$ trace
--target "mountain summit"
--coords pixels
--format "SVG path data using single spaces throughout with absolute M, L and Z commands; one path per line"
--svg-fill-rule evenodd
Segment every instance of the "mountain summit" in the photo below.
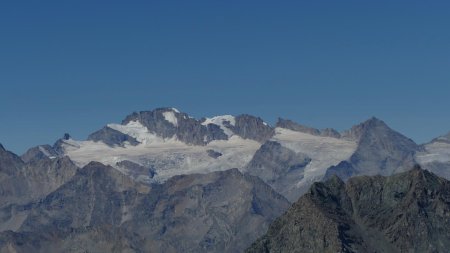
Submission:
M 374 117 L 368 120 L 351 128 L 350 130 L 343 133 L 344 138 L 348 138 L 356 140 L 358 145 L 353 155 L 348 160 L 330 168 L 327 172 L 326 178 L 334 173 L 344 179 L 356 175 L 377 175 L 375 174 L 388 175 L 407 170 L 412 167 L 415 163 L 414 157 L 415 153 L 423 149 L 413 141 L 390 128 L 385 122 Z

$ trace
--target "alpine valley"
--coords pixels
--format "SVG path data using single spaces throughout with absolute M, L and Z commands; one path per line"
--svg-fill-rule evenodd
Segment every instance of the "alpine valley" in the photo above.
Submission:
M 302 125 L 287 119 L 279 119 L 273 127 L 260 118 L 246 114 L 234 116 L 228 115 L 196 119 L 174 108 L 159 108 L 151 111 L 135 112 L 127 116 L 120 124 L 112 123 L 89 135 L 86 140 L 75 140 L 67 133 L 53 144 L 33 147 L 20 156 L 8 151 L 0 144 L 0 252 L 242 252 L 246 250 L 250 252 L 445 252 L 450 246 L 450 167 L 450 134 L 438 137 L 425 144 L 420 145 L 392 129 L 379 119 L 371 118 L 342 133 L 330 128 L 320 130 Z

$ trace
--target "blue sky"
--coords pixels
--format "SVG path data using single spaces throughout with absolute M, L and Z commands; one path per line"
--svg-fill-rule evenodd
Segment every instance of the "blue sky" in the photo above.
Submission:
M 90 1 L 0 1 L 0 143 L 12 151 L 20 153 L 37 144 L 52 143 L 66 132 L 80 140 L 109 122 L 119 122 L 130 112 L 165 106 L 173 106 L 196 117 L 245 113 L 257 115 L 272 123 L 280 116 L 319 128 L 330 127 L 342 130 L 373 116 L 383 119 L 393 128 L 421 143 L 450 131 L 450 31 L 450 1 L 176 1 Z

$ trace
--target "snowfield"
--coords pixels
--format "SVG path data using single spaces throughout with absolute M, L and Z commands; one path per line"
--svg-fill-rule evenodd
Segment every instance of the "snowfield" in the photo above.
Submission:
M 109 146 L 101 142 L 87 141 L 65 140 L 63 146 L 65 152 L 78 166 L 82 167 L 92 161 L 97 161 L 112 166 L 125 173 L 123 169 L 115 164 L 121 161 L 128 160 L 153 169 L 157 172 L 152 180 L 146 175 L 138 176 L 144 181 L 152 181 L 162 182 L 175 175 L 198 173 L 205 173 L 233 168 L 241 169 L 245 167 L 253 157 L 256 151 L 261 147 L 261 143 L 234 135 L 224 124 L 225 120 L 235 125 L 234 116 L 225 115 L 206 119 L 202 124 L 217 124 L 229 136 L 229 140 L 219 140 L 213 141 L 204 146 L 189 145 L 177 140 L 175 136 L 168 139 L 164 139 L 151 132 L 138 121 L 131 121 L 125 125 L 115 124 L 108 124 L 109 127 L 128 135 L 142 143 L 135 146 L 128 143 L 122 146 Z M 298 153 L 303 153 L 313 160 L 305 167 L 304 178 L 299 178 L 296 187 L 300 188 L 322 179 L 327 169 L 350 157 L 354 152 L 357 146 L 357 142 L 338 138 L 318 136 L 276 127 L 273 140 Z M 164 115 L 166 120 L 176 125 L 176 118 L 172 111 Z M 220 156 L 216 158 L 212 157 L 208 154 L 209 150 L 220 152 Z
M 300 187 L 309 182 L 320 180 L 324 175 L 329 167 L 336 165 L 340 162 L 349 159 L 351 155 L 355 152 L 358 144 L 354 141 L 337 138 L 318 136 L 282 128 L 275 128 L 276 135 L 271 139 L 278 142 L 283 146 L 296 152 L 305 154 L 313 160 L 305 167 L 304 179 L 298 182 L 297 186 Z
M 205 146 L 198 146 L 188 145 L 182 142 L 172 139 L 165 140 L 161 138 L 145 134 L 138 139 L 145 139 L 146 142 L 136 146 L 128 145 L 124 147 L 111 147 L 101 142 L 67 140 L 64 145 L 65 153 L 79 166 L 83 166 L 92 161 L 97 161 L 117 168 L 116 163 L 124 160 L 128 160 L 146 166 L 153 167 L 157 173 L 153 180 L 158 181 L 164 181 L 173 176 L 182 174 L 203 173 L 230 169 L 231 168 L 241 168 L 247 164 L 252 158 L 254 154 L 261 144 L 255 141 L 249 140 L 245 140 L 237 136 L 232 137 L 226 141 L 214 141 Z M 222 154 L 222 155 L 216 159 L 209 156 L 207 150 L 211 149 Z
M 449 143 L 441 142 L 432 142 L 428 144 L 424 145 L 426 152 L 421 152 L 417 154 L 416 155 L 416 161 L 421 164 L 425 164 L 433 162 L 440 162 L 444 163 L 446 162 L 450 162 L 450 145 Z
M 203 123 L 202 121 L 202 125 L 214 124 L 219 126 L 224 132 L 228 137 L 230 137 L 234 134 L 231 129 L 227 128 L 223 123 L 228 121 L 233 127 L 235 124 L 235 117 L 230 115 L 221 115 L 223 116 L 218 116 L 210 118 L 207 118 Z

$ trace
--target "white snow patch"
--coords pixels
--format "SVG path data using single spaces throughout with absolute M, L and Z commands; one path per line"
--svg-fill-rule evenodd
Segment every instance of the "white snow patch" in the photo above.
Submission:
M 134 138 L 138 141 L 144 144 L 159 143 L 167 142 L 167 141 L 171 140 L 175 140 L 175 138 L 170 139 L 168 140 L 156 135 L 156 134 L 150 132 L 147 127 L 143 126 L 139 121 L 131 121 L 125 125 L 117 124 L 108 124 L 107 126 L 113 129 L 123 133 L 130 136 Z
M 304 179 L 298 182 L 297 186 L 300 187 L 308 182 L 320 180 L 325 174 L 327 169 L 332 166 L 336 165 L 340 162 L 348 159 L 355 151 L 357 147 L 357 143 L 354 141 L 340 139 L 329 137 L 317 136 L 305 133 L 290 130 L 282 128 L 275 128 L 276 135 L 272 139 L 280 143 L 284 146 L 296 152 L 305 154 L 311 158 L 311 162 L 305 167 Z
M 171 123 L 175 126 L 178 126 L 178 122 L 176 117 L 173 111 L 166 111 L 168 112 L 163 112 L 163 117 L 164 115 L 165 120 Z
M 44 147 L 40 146 L 38 147 L 39 149 L 45 156 L 50 157 L 51 157 L 51 155 Z
M 172 107 L 171 110 L 175 112 L 175 113 L 179 113 L 181 112 L 177 109 Z
M 206 120 L 201 124 L 204 125 L 213 124 L 217 125 L 223 130 L 225 134 L 229 137 L 233 136 L 234 134 L 231 129 L 230 129 L 223 124 L 228 121 L 230 124 L 230 125 L 234 126 L 235 124 L 235 117 L 231 115 L 223 115 L 221 116 L 217 116 L 210 118 L 206 118 Z
M 238 136 L 233 136 L 228 140 L 213 141 L 205 146 L 188 145 L 184 143 L 173 139 L 169 140 L 149 141 L 144 142 L 136 146 L 128 145 L 124 147 L 110 147 L 102 142 L 84 141 L 76 141 L 72 140 L 66 141 L 63 145 L 65 153 L 80 167 L 84 166 L 92 161 L 97 161 L 115 167 L 125 173 L 124 168 L 118 168 L 116 163 L 123 160 L 128 160 L 146 166 L 151 166 L 156 170 L 156 175 L 152 180 L 161 182 L 175 175 L 198 173 L 205 173 L 225 170 L 233 168 L 243 168 L 251 159 L 261 144 L 252 140 L 243 139 Z M 140 140 L 148 138 L 148 132 L 143 131 L 138 122 L 131 122 L 125 126 L 110 124 L 109 126 L 132 136 Z M 207 152 L 210 148 L 223 154 L 216 159 L 209 156 Z M 144 177 L 148 175 L 141 175 Z
M 41 152 L 50 159 L 56 159 L 56 156 L 54 156 L 47 150 L 42 146 L 40 146 L 38 147 Z
M 450 145 L 449 143 L 441 142 L 431 142 L 433 143 L 426 144 L 425 147 L 425 152 L 418 153 L 416 156 L 416 159 L 418 163 L 423 164 L 434 162 L 440 162 L 444 163 L 446 162 L 450 162 Z

